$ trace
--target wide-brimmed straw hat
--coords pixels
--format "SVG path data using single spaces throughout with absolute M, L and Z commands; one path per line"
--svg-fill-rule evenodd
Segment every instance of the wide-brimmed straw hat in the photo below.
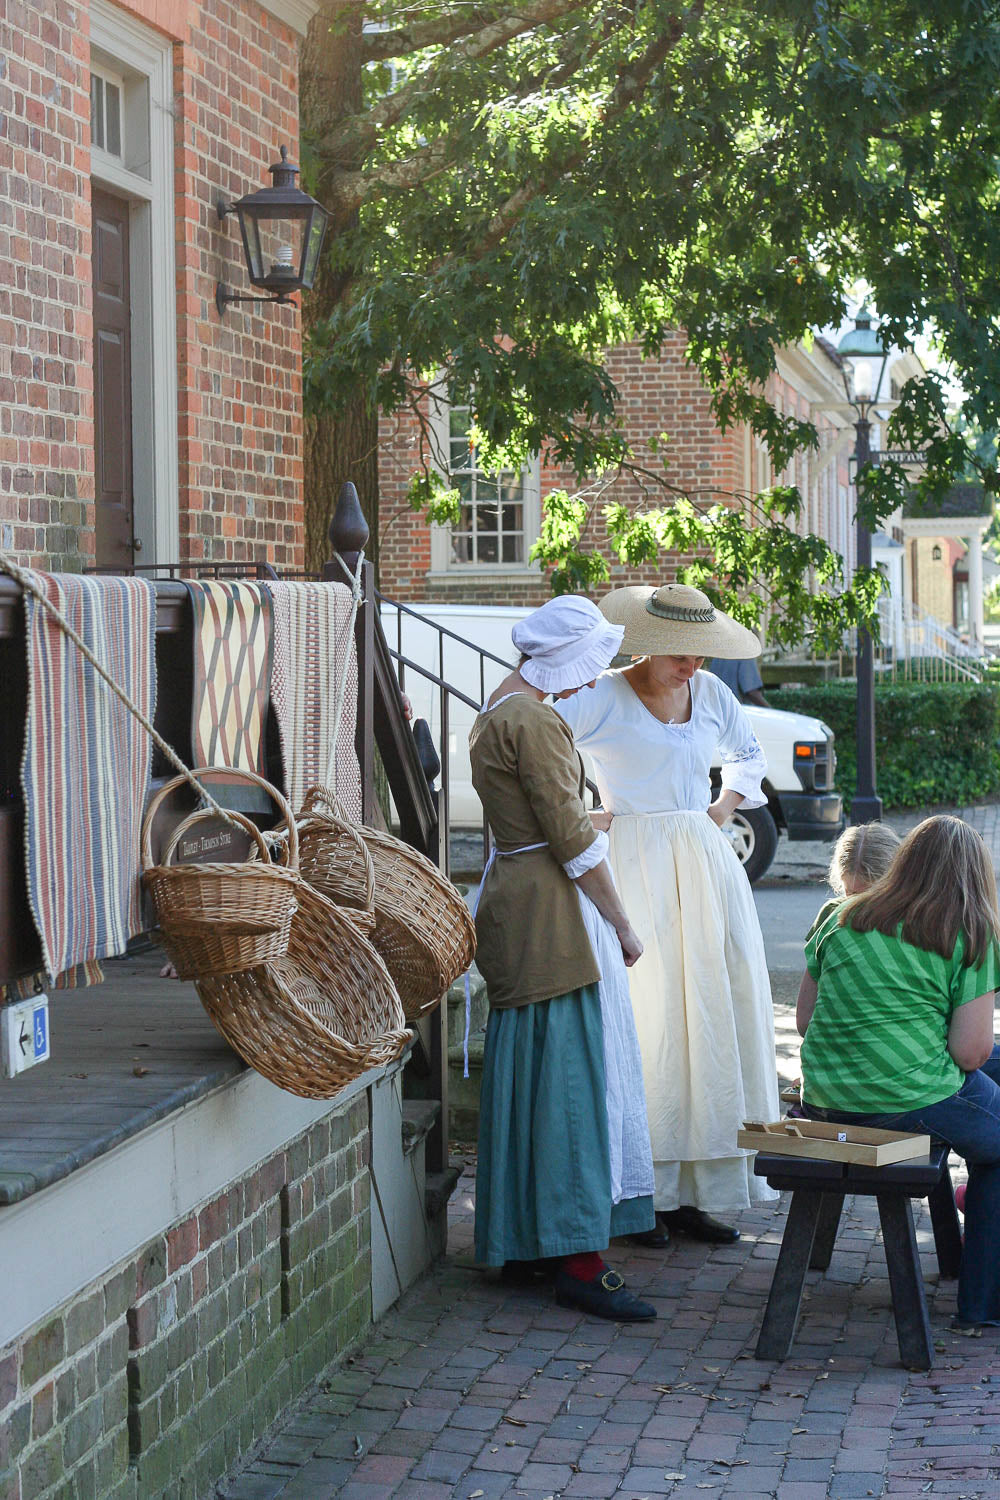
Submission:
M 755 634 L 712 605 L 708 597 L 695 587 L 674 583 L 658 587 L 630 586 L 611 591 L 599 601 L 600 610 L 608 621 L 625 627 L 621 653 L 634 655 L 685 655 L 730 659 L 744 659 L 759 656 L 762 647 Z
M 514 626 L 511 636 L 515 649 L 530 658 L 519 667 L 522 678 L 545 693 L 576 689 L 598 677 L 609 665 L 622 648 L 622 628 L 608 623 L 592 600 L 580 596 L 568 595 L 550 600 Z

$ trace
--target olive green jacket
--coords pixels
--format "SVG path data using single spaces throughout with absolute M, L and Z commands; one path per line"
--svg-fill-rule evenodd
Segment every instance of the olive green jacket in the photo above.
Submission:
M 599 981 L 600 974 L 584 925 L 576 888 L 560 866 L 589 849 L 597 835 L 584 805 L 585 771 L 568 725 L 548 705 L 520 692 L 478 716 L 470 736 L 472 779 L 492 830 L 499 855 L 486 875 L 477 914 L 477 963 L 486 981 L 491 1007 L 508 1008 L 551 998 Z M 501 851 L 542 843 L 548 847 L 504 856 Z

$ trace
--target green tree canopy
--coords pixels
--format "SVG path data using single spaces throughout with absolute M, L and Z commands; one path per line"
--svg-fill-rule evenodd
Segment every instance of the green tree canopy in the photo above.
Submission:
M 352 405 L 369 414 L 419 405 L 433 379 L 472 411 L 484 459 L 514 463 L 538 450 L 583 478 L 633 461 L 602 351 L 618 342 L 637 339 L 652 356 L 670 328 L 682 328 L 722 429 L 745 421 L 768 444 L 777 468 L 816 436 L 811 425 L 776 413 L 762 393 L 778 349 L 842 320 L 853 288 L 867 289 L 889 342 L 901 346 L 929 331 L 966 392 L 963 419 L 975 430 L 1000 428 L 1000 225 L 998 219 L 1000 0 L 590 0 L 521 0 L 518 4 L 368 0 L 366 28 L 347 0 L 328 0 L 312 43 L 314 55 L 347 57 L 360 86 L 333 98 L 316 63 L 303 114 L 311 186 L 333 212 L 327 274 L 310 316 L 306 398 L 315 423 L 337 422 Z M 950 395 L 938 374 L 909 382 L 891 421 L 891 446 L 925 448 L 931 460 L 920 484 L 932 496 L 968 464 L 970 445 L 946 414 Z M 892 465 L 866 474 L 863 503 L 872 523 L 893 509 L 908 479 Z M 626 517 L 613 517 L 621 546 L 632 539 Z M 785 526 L 784 501 L 762 523 Z

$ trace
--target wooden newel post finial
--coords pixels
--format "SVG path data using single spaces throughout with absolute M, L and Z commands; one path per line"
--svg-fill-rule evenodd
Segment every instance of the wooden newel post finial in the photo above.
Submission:
M 341 486 L 337 504 L 329 528 L 329 536 L 333 551 L 339 554 L 352 569 L 356 566 L 358 554 L 366 548 L 371 533 L 361 507 L 355 485 L 348 481 Z

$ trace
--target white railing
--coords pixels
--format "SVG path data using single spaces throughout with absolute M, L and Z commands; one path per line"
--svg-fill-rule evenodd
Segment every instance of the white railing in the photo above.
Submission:
M 891 598 L 883 598 L 878 606 L 882 640 L 876 645 L 876 670 L 894 679 L 937 681 L 981 681 L 983 659 L 990 654 L 985 648 L 966 640 L 956 631 L 916 604 L 905 602 L 899 608 Z

